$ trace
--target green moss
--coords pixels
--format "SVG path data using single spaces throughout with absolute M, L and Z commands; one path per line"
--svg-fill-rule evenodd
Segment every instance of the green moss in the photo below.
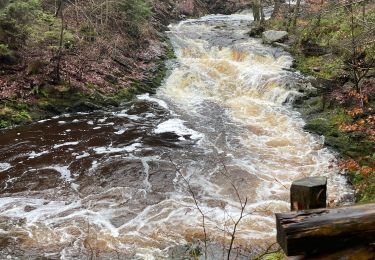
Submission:
M 283 30 L 287 31 L 288 29 L 288 21 L 284 19 L 271 19 L 266 22 L 266 27 L 275 30 Z
M 308 131 L 319 134 L 321 135 L 326 134 L 331 131 L 333 127 L 329 121 L 325 118 L 316 118 L 307 122 L 304 128 Z
M 167 59 L 176 59 L 176 56 L 173 48 L 170 42 L 168 41 L 170 40 L 167 41 L 168 45 L 166 52 L 166 55 Z
M 5 103 L 0 109 L 0 117 L 4 117 L 2 118 L 12 115 L 14 113 L 13 109 L 10 107 Z
M 28 122 L 29 122 L 33 119 L 29 113 L 29 107 L 27 104 L 8 101 L 6 102 L 0 103 L 0 128 L 3 128 L 11 126 L 15 124 L 22 124 Z
M 344 157 L 358 158 L 370 154 L 373 149 L 373 145 L 372 142 L 368 141 L 365 136 L 361 137 L 362 136 L 353 135 L 353 133 L 346 133 L 339 130 L 339 124 L 343 122 L 349 122 L 351 119 L 351 117 L 345 114 L 342 109 L 336 108 L 334 109 L 329 109 L 321 112 L 317 112 L 314 116 L 307 120 L 306 124 L 304 128 L 308 131 L 314 133 L 325 136 L 325 144 L 330 146 L 341 153 Z
M 335 108 L 330 111 L 329 110 L 332 119 L 335 124 L 346 123 L 351 121 L 352 119 L 353 118 L 346 113 L 345 113 L 344 109 L 340 108 Z
M 0 120 L 0 130 L 2 128 L 6 128 L 11 126 L 11 122 L 10 122 L 6 120 Z
M 13 52 L 10 50 L 8 45 L 6 44 L 4 44 L 0 43 L 0 56 L 11 56 Z
M 117 93 L 110 97 L 119 102 L 125 102 L 131 100 L 135 96 L 139 94 L 146 93 L 154 93 L 156 88 L 160 86 L 166 75 L 167 69 L 165 63 L 165 59 L 161 59 L 156 62 L 157 66 L 157 70 L 153 74 L 149 76 L 147 80 L 143 81 L 134 81 L 130 87 L 124 89 L 120 89 Z M 170 55 L 174 55 L 173 51 L 168 48 L 166 57 L 168 57 L 168 51 Z
M 55 85 L 45 85 L 39 89 L 37 93 L 34 93 L 40 98 L 52 98 L 50 99 L 59 98 L 65 98 L 69 99 L 72 98 L 74 99 L 80 92 L 81 91 L 76 88 L 75 88 L 69 84 L 65 83 L 61 83 L 63 84 Z
M 279 250 L 279 251 L 272 253 L 267 254 L 260 258 L 263 260 L 282 260 L 286 258 L 286 257 L 282 250 Z
M 356 172 L 351 171 L 350 173 L 349 171 L 349 177 L 351 182 L 356 189 L 357 201 L 360 202 L 366 203 L 367 202 L 375 202 L 375 177 L 373 174 L 368 176 L 365 176 Z M 375 160 L 373 160 L 374 164 Z
M 310 56 L 308 57 L 302 54 L 297 54 L 295 58 L 295 63 L 296 69 L 307 75 L 311 75 L 325 79 L 332 79 L 338 77 L 342 72 L 342 68 L 344 63 L 341 57 L 336 57 L 331 55 L 317 56 Z M 318 68 L 321 70 L 313 73 L 313 68 Z
M 84 24 L 79 30 L 79 32 L 83 37 L 86 41 L 91 42 L 95 41 L 96 37 L 97 37 L 97 33 L 95 29 L 92 25 L 86 24 Z
M 13 115 L 13 121 L 18 124 L 19 123 L 28 122 L 26 121 L 31 121 L 31 117 L 28 111 L 23 110 L 18 112 Z

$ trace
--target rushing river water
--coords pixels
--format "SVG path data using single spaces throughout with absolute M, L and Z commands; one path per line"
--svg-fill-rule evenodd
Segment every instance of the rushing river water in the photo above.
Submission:
M 170 62 L 170 73 L 155 96 L 141 95 L 118 111 L 71 114 L 0 132 L 0 259 L 43 256 L 53 259 L 149 259 L 168 256 L 172 258 L 170 248 L 203 238 L 202 219 L 191 196 L 192 191 L 199 206 L 206 217 L 205 225 L 209 242 L 228 244 L 229 236 L 224 234 L 226 230 L 230 232 L 240 213 L 240 204 L 233 185 L 237 189 L 242 201 L 247 197 L 248 203 L 236 235 L 235 245 L 256 253 L 257 247 L 272 243 L 275 239 L 274 212 L 289 211 L 289 188 L 292 181 L 305 176 L 322 175 L 329 177 L 328 200 L 333 204 L 347 200 L 351 193 L 334 165 L 335 155 L 322 145 L 323 139 L 303 131 L 303 121 L 289 104 L 300 95 L 299 86 L 302 76 L 287 70 L 292 65 L 292 57 L 282 50 L 263 45 L 259 39 L 252 39 L 247 36 L 252 17 L 245 15 L 220 16 L 216 15 L 182 22 L 170 27 L 169 34 L 178 59 Z

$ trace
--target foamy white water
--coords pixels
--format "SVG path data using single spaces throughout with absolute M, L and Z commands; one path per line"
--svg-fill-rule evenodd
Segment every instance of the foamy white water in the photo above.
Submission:
M 328 201 L 333 205 L 347 201 L 352 193 L 335 165 L 335 155 L 323 146 L 323 139 L 303 131 L 304 122 L 290 104 L 311 87 L 303 85 L 303 77 L 299 74 L 288 71 L 293 60 L 289 53 L 261 44 L 259 39 L 252 39 L 247 36 L 252 17 L 246 14 L 236 15 L 212 15 L 171 25 L 169 34 L 177 57 L 172 63 L 169 75 L 155 96 L 141 95 L 120 111 L 61 116 L 29 126 L 9 130 L 0 136 L 0 192 L 0 231 L 5 240 L 0 245 L 1 258 L 28 256 L 32 258 L 39 256 L 64 259 L 96 258 L 101 259 L 140 259 L 179 258 L 172 253 L 181 246 L 203 239 L 202 219 L 192 197 L 192 191 L 206 217 L 206 234 L 212 248 L 209 258 L 218 259 L 218 245 L 228 246 L 228 235 L 240 213 L 240 202 L 233 185 L 238 191 L 242 202 L 246 200 L 245 216 L 240 223 L 234 245 L 254 255 L 259 248 L 275 241 L 274 212 L 289 211 L 289 188 L 292 181 L 303 177 L 321 175 L 328 177 Z

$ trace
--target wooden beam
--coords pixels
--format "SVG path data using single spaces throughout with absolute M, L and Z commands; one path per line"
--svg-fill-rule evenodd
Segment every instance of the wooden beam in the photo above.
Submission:
M 375 256 L 375 245 L 369 245 L 371 246 L 353 247 L 352 247 L 332 253 L 328 253 L 317 255 L 304 257 L 304 256 L 293 259 L 294 260 L 300 260 L 304 259 L 315 260 L 323 260 L 321 259 L 328 260 L 374 260 Z
M 375 203 L 328 209 L 318 209 L 280 213 L 276 214 L 277 234 L 277 240 L 287 256 L 302 255 L 313 255 L 323 253 L 333 252 L 345 248 L 360 245 L 368 245 L 375 242 Z

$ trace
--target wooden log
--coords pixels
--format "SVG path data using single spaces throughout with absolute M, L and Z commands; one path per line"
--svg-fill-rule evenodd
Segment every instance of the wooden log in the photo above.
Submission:
M 371 246 L 354 247 L 348 248 L 341 251 L 338 251 L 333 253 L 329 253 L 311 256 L 309 256 L 289 257 L 288 260 L 342 260 L 374 260 L 375 258 L 375 245 L 369 245 Z
M 302 210 L 307 209 L 326 208 L 327 177 L 317 176 L 315 177 L 310 177 L 298 180 L 293 182 L 291 186 L 290 198 L 291 204 L 291 210 Z
M 277 240 L 287 256 L 302 255 L 313 255 L 323 253 L 333 252 L 344 248 L 375 243 L 375 203 L 328 209 L 317 209 L 276 214 L 277 236 Z

